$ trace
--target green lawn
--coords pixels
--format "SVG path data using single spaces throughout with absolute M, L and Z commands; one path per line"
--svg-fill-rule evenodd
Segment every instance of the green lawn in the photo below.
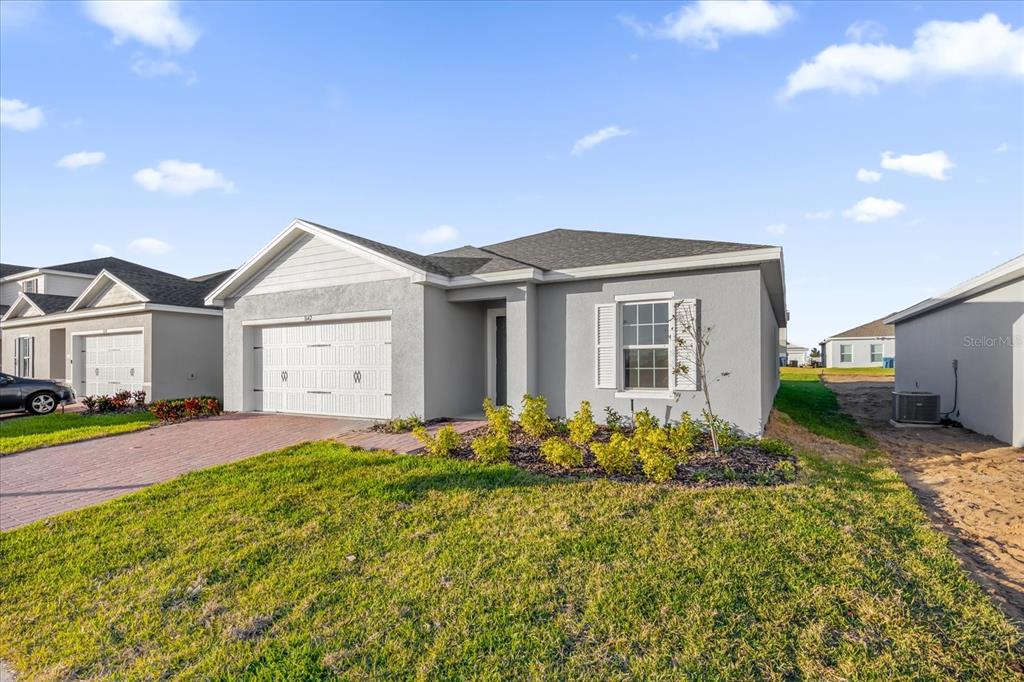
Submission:
M 62 413 L 56 412 L 49 415 L 11 418 L 0 421 L 0 454 L 9 454 L 45 446 L 67 443 L 108 435 L 123 433 L 149 427 L 156 418 L 147 411 L 122 414 L 92 415 L 88 416 L 81 413 Z
M 352 678 L 527 678 L 622 679 L 635 677 L 729 679 L 1014 679 L 1021 637 L 967 578 L 941 535 L 930 528 L 908 489 L 876 456 L 856 467 L 803 452 L 799 482 L 778 488 L 691 490 L 668 486 L 549 478 L 502 466 L 355 451 L 335 443 L 313 443 L 185 476 L 133 495 L 0 535 L 0 656 L 26 679 L 323 679 L 337 674 Z
M 890 368 L 871 367 L 857 368 L 817 368 L 805 367 L 799 368 L 785 367 L 780 369 L 784 376 L 786 373 L 799 374 L 812 374 L 816 376 L 822 373 L 826 374 L 841 375 L 887 376 L 895 376 L 895 370 Z
M 835 394 L 820 380 L 816 369 L 792 368 L 782 368 L 780 387 L 776 396 L 775 407 L 789 416 L 813 433 L 824 436 L 840 442 L 862 447 L 874 447 L 874 442 L 863 431 L 853 418 L 841 412 Z

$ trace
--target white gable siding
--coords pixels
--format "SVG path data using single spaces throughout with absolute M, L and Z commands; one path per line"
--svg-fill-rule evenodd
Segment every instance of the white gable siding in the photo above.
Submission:
M 88 304 L 88 307 L 98 308 L 99 307 L 138 303 L 139 299 L 124 287 L 115 283 L 110 283 Z
M 41 277 L 41 284 L 40 293 L 68 296 L 78 296 L 85 290 L 92 281 L 90 277 L 73 276 L 48 273 Z
M 21 314 L 16 316 L 17 317 L 27 318 L 30 317 L 37 317 L 43 315 L 37 309 L 29 305 L 25 305 Z
M 276 258 L 241 291 L 237 296 L 275 293 L 303 289 L 313 289 L 348 284 L 398 279 L 404 276 L 369 259 L 346 250 L 341 247 L 311 235 L 306 235 L 300 238 Z

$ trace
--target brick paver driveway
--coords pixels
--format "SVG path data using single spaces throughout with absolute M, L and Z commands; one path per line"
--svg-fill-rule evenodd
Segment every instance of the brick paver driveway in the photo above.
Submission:
M 95 504 L 198 469 L 235 461 L 304 441 L 332 438 L 349 431 L 367 426 L 367 421 L 282 415 L 239 413 L 150 429 L 139 432 L 53 447 L 0 457 L 0 530 L 8 530 L 54 514 Z

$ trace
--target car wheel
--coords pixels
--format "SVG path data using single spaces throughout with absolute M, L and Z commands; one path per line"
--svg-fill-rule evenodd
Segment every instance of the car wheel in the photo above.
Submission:
M 57 401 L 56 396 L 52 393 L 42 392 L 33 395 L 28 399 L 27 404 L 28 411 L 37 415 L 44 415 L 53 412 L 57 406 Z

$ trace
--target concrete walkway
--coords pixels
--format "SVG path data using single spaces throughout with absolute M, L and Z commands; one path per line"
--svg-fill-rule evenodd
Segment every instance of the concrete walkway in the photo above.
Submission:
M 186 472 L 235 461 L 302 442 L 334 438 L 350 431 L 366 428 L 370 422 L 358 420 L 270 414 L 235 413 L 218 417 L 153 428 L 138 432 L 36 450 L 0 457 L 0 530 L 9 530 L 52 515 L 102 502 L 178 476 Z

